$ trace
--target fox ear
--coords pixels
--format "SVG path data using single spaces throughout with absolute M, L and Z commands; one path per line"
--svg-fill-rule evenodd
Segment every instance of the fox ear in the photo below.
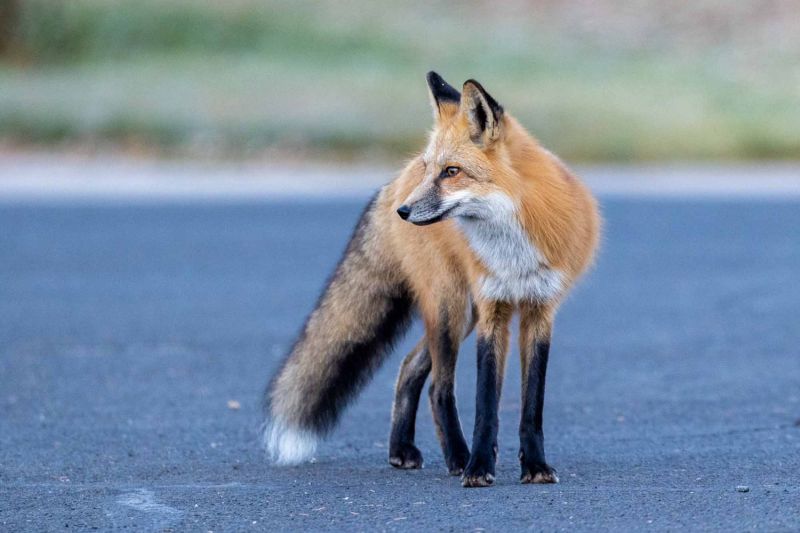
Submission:
M 442 105 L 447 104 L 451 104 L 455 106 L 459 105 L 461 98 L 461 94 L 434 71 L 429 71 L 426 77 L 429 89 L 429 93 L 432 107 L 434 112 L 434 118 L 438 120 L 442 113 Z
M 461 111 L 466 117 L 470 127 L 470 136 L 475 143 L 487 147 L 501 138 L 503 123 L 502 119 L 504 111 L 503 107 L 490 95 L 484 89 L 477 81 L 470 79 L 463 85 L 463 94 L 461 100 Z

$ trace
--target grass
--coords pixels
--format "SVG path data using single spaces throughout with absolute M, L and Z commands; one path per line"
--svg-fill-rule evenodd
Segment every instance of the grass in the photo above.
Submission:
M 351 2 L 342 7 L 300 1 L 291 3 L 235 1 L 223 4 L 208 0 L 161 2 L 150 0 L 28 0 L 23 6 L 10 54 L 0 66 L 0 136 L 10 142 L 140 143 L 168 151 L 217 151 L 241 155 L 272 149 L 361 157 L 369 151 L 401 156 L 420 146 L 431 120 L 423 74 L 433 67 L 455 85 L 474 76 L 546 145 L 571 161 L 800 158 L 800 108 L 796 89 L 800 83 L 800 59 L 786 39 L 792 40 L 792 17 L 777 17 L 767 32 L 743 14 L 749 41 L 738 42 L 739 29 L 724 38 L 696 44 L 678 23 L 651 38 L 645 31 L 630 43 L 630 32 L 617 36 L 618 15 L 597 22 L 604 31 L 574 33 L 574 22 L 557 7 L 535 17 L 487 9 L 479 3 L 465 3 L 457 13 L 425 4 Z M 725 10 L 710 0 L 698 0 L 688 5 Z

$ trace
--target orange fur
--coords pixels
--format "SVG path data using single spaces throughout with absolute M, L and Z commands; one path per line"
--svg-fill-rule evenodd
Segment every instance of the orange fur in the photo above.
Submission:
M 432 153 L 444 153 L 445 157 L 437 169 L 456 163 L 465 171 L 441 185 L 449 193 L 466 190 L 476 195 L 488 194 L 495 190 L 500 190 L 519 203 L 519 220 L 532 242 L 542 253 L 552 267 L 563 270 L 570 286 L 591 264 L 598 245 L 601 222 L 596 201 L 588 190 L 557 157 L 544 148 L 512 117 L 507 114 L 503 117 L 504 135 L 490 150 L 480 150 L 470 139 L 466 119 L 456 105 L 445 105 L 431 137 Z M 454 220 L 445 220 L 430 226 L 418 227 L 401 220 L 396 213 L 398 206 L 414 199 L 414 192 L 427 179 L 423 162 L 424 153 L 412 160 L 397 179 L 388 186 L 380 198 L 379 215 L 387 228 L 391 244 L 386 248 L 397 255 L 397 261 L 404 266 L 405 276 L 415 286 L 418 300 L 422 307 L 436 313 L 444 294 L 436 290 L 440 287 L 466 284 L 474 288 L 478 278 L 488 270 L 470 249 L 468 242 Z M 475 182 L 469 174 L 488 176 L 488 182 Z

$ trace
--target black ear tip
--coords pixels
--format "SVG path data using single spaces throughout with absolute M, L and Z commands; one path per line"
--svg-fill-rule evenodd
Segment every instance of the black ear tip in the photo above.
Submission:
M 431 89 L 437 92 L 441 90 L 444 86 L 449 86 L 445 80 L 438 73 L 434 71 L 429 71 L 426 76 L 427 83 Z
M 432 91 L 436 92 L 437 88 L 441 87 L 444 82 L 443 78 L 439 74 L 434 71 L 429 71 L 426 75 L 426 80 L 429 87 Z
M 439 74 L 434 71 L 429 71 L 426 76 L 427 82 L 433 96 L 437 103 L 443 102 L 458 103 L 460 100 L 460 93 L 446 82 Z
M 480 92 L 485 94 L 486 92 L 482 85 L 476 80 L 474 79 L 469 79 L 464 82 L 463 86 L 465 89 L 468 85 L 472 85 L 476 87 Z
M 467 85 L 473 85 L 483 96 L 486 100 L 495 115 L 498 117 L 504 112 L 503 108 L 483 87 L 477 80 L 473 79 L 469 79 L 464 82 L 463 90 L 466 90 Z

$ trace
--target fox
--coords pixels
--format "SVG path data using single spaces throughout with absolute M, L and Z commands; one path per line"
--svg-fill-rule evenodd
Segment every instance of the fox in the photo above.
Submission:
M 590 191 L 561 160 L 545 148 L 474 79 L 466 80 L 460 92 L 431 70 L 426 76 L 434 123 L 426 146 L 394 180 L 381 188 L 364 209 L 342 257 L 294 343 L 269 382 L 264 394 L 263 444 L 276 464 L 296 464 L 310 458 L 406 331 L 413 317 L 422 317 L 425 335 L 401 363 L 391 414 L 388 462 L 397 469 L 421 469 L 424 457 L 415 444 L 415 425 L 421 394 L 429 375 L 428 400 L 448 473 L 461 477 L 462 487 L 488 487 L 495 481 L 498 450 L 499 407 L 513 315 L 519 314 L 519 352 L 522 374 L 518 456 L 523 484 L 558 483 L 557 471 L 546 462 L 543 429 L 545 383 L 555 314 L 571 288 L 594 261 L 602 225 L 598 204 Z M 477 344 L 476 414 L 471 450 L 464 437 L 455 399 L 455 371 L 460 344 L 476 329 Z

